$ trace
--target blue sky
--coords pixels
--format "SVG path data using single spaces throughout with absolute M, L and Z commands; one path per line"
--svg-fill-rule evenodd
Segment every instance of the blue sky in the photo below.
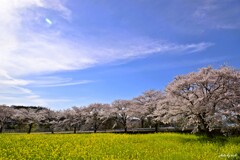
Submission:
M 157 89 L 164 90 L 165 86 L 178 75 L 196 71 L 200 68 L 211 65 L 216 68 L 222 65 L 229 65 L 239 69 L 240 53 L 240 0 L 197 0 L 193 1 L 187 0 L 175 0 L 171 1 L 157 0 L 120 0 L 81 0 L 77 1 L 69 0 L 20 0 L 16 1 L 0 0 L 0 46 L 0 103 L 10 105 L 39 105 L 57 109 L 62 109 L 74 106 L 81 106 L 96 102 L 109 103 L 116 99 L 130 99 L 149 89 Z

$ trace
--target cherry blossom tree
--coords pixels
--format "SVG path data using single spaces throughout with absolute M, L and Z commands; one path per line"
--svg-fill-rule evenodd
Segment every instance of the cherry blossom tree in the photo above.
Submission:
M 157 106 L 153 113 L 149 115 L 152 119 L 153 117 L 153 121 L 157 123 L 168 124 L 168 125 L 179 124 L 181 125 L 181 118 L 184 118 L 184 116 L 179 116 L 179 118 L 177 121 L 175 115 L 171 114 L 170 110 L 173 109 L 172 107 L 174 103 L 172 100 L 173 99 L 169 99 L 170 97 L 163 96 L 163 98 L 159 101 L 158 102 Z
M 70 109 L 66 109 L 68 110 L 63 111 L 64 119 L 62 123 L 66 126 L 73 127 L 74 133 L 76 133 L 78 127 L 79 129 L 84 123 L 86 119 L 86 116 L 87 112 L 85 112 L 85 108 L 83 107 L 73 107 Z
M 41 110 L 38 114 L 41 114 L 43 118 L 39 121 L 39 123 L 48 127 L 51 131 L 51 133 L 54 133 L 55 129 L 59 127 L 61 115 L 61 112 L 59 111 L 54 111 L 50 109 L 43 109 L 45 110 Z
M 158 110 L 168 121 L 173 121 L 182 120 L 183 129 L 187 127 L 194 127 L 193 133 L 202 130 L 209 136 L 213 136 L 212 135 L 211 131 L 218 127 L 222 127 L 224 122 L 224 121 L 228 121 L 240 113 L 239 98 L 240 100 L 240 74 L 239 70 L 236 70 L 229 67 L 224 66 L 219 69 L 214 69 L 210 67 L 200 69 L 199 72 L 189 73 L 189 74 L 176 77 L 174 81 L 169 84 L 166 88 L 166 92 L 168 101 L 162 104 Z M 168 113 L 164 115 L 163 112 L 167 112 L 165 111 L 168 106 Z
M 12 109 L 11 107 L 4 105 L 0 105 L 0 133 L 4 132 L 3 131 L 4 125 L 5 125 L 7 121 L 9 121 L 14 113 L 13 107 Z
M 28 133 L 30 134 L 32 130 L 34 124 L 36 124 L 40 123 L 40 121 L 44 120 L 44 115 L 40 113 L 47 108 L 39 107 L 31 107 L 17 106 L 13 106 L 14 109 L 15 107 L 15 113 L 13 117 L 14 119 L 23 124 L 28 125 Z
M 141 121 L 141 125 L 142 129 L 144 126 L 144 122 L 147 121 L 149 126 L 151 127 L 151 124 L 154 123 L 155 123 L 155 127 L 157 130 L 158 125 L 157 121 L 153 121 L 154 115 L 153 117 L 153 112 L 156 110 L 157 106 L 157 105 L 161 99 L 163 99 L 164 96 L 163 96 L 162 92 L 155 90 L 150 90 L 146 91 L 141 95 L 133 99 L 133 103 L 135 107 L 135 111 L 137 115 L 137 117 L 139 117 Z
M 87 118 L 86 123 L 91 125 L 93 127 L 94 133 L 96 133 L 98 128 L 108 120 L 111 116 L 111 109 L 109 104 L 93 103 L 95 104 L 90 104 L 89 106 L 84 109 L 87 116 Z
M 115 100 L 112 104 L 113 110 L 112 112 L 114 116 L 115 117 L 117 122 L 121 124 L 123 126 L 125 134 L 127 132 L 128 122 L 129 121 L 133 120 L 134 119 L 136 114 L 134 113 L 136 112 L 134 108 L 133 103 L 129 100 Z

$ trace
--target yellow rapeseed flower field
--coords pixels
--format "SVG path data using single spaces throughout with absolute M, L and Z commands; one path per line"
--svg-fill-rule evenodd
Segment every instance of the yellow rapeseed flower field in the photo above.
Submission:
M 50 159 L 52 160 L 71 159 L 82 160 L 86 159 L 97 160 L 118 160 L 116 159 L 133 160 L 141 159 L 152 160 L 193 160 L 236 159 L 240 159 L 240 137 L 229 137 L 231 138 L 218 137 L 211 140 L 201 136 L 186 134 L 169 133 L 149 134 L 142 135 L 142 134 L 131 135 L 127 134 L 107 134 L 102 134 L 0 134 L 0 160 L 10 160 L 41 159 L 46 160 Z

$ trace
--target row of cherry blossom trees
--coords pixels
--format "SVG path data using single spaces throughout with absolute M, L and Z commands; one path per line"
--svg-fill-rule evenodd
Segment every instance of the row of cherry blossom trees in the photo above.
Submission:
M 73 107 L 66 110 L 56 111 L 41 107 L 35 107 L 13 106 L 9 107 L 4 105 L 0 106 L 0 132 L 2 132 L 5 125 L 10 123 L 14 127 L 28 127 L 29 134 L 34 126 L 39 126 L 47 128 L 52 132 L 60 130 L 71 130 L 75 133 L 79 130 L 92 130 L 95 132 L 100 129 L 123 129 L 126 133 L 129 128 L 153 128 L 157 131 L 160 124 L 166 124 L 183 129 L 191 129 L 193 133 L 200 132 L 205 132 L 208 136 L 212 136 L 214 130 L 221 130 L 222 132 L 229 133 L 233 131 L 240 131 L 240 71 L 229 67 L 225 66 L 215 70 L 211 67 L 203 68 L 198 71 L 184 75 L 178 76 L 170 83 L 166 87 L 164 92 L 153 90 L 146 91 L 141 95 L 130 100 L 116 100 L 110 104 L 94 103 L 84 107 Z
M 44 127 L 51 131 L 53 134 L 55 130 L 73 130 L 74 134 L 79 130 L 92 130 L 96 133 L 99 128 L 106 130 L 107 129 L 123 129 L 125 133 L 129 128 L 138 127 L 152 127 L 155 123 L 155 122 L 152 116 L 154 110 L 156 109 L 158 101 L 164 96 L 160 91 L 150 90 L 143 93 L 144 94 L 131 100 L 116 100 L 110 104 L 94 103 L 87 106 L 79 107 L 74 107 L 64 110 L 56 111 L 49 109 L 41 107 L 12 106 L 11 107 L 4 105 L 0 105 L 0 122 L 1 132 L 3 129 L 4 125 L 12 126 L 14 128 L 27 128 L 27 132 L 31 133 L 32 129 L 37 126 L 40 127 Z

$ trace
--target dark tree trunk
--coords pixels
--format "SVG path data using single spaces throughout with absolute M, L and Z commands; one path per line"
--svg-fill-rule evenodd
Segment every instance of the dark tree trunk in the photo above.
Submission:
M 141 128 L 144 128 L 144 119 L 141 119 Z
M 124 127 L 124 132 L 127 133 L 127 126 Z
M 124 132 L 125 133 L 127 133 L 127 121 L 126 116 L 123 120 Z
M 74 127 L 74 134 L 76 134 L 77 127 Z
M 97 125 L 98 124 L 94 123 L 94 133 L 98 132 L 97 131 Z
M 156 123 L 155 126 L 155 132 L 158 132 L 158 123 Z
M 3 131 L 3 126 L 1 124 L 0 129 L 0 133 L 4 132 Z
M 28 134 L 30 134 L 33 126 L 33 123 L 30 123 L 29 126 Z
M 199 133 L 203 132 L 202 131 L 201 125 L 198 125 L 197 128 Z
M 203 130 L 207 137 L 209 138 L 213 138 L 213 135 L 211 131 L 209 130 L 207 122 L 204 120 L 203 116 L 200 115 L 198 116 L 203 127 Z
M 54 134 L 54 128 L 52 128 L 51 133 Z
M 204 131 L 207 137 L 209 138 L 213 138 L 213 134 L 212 133 L 207 126 L 206 122 L 205 124 L 204 122 Z

